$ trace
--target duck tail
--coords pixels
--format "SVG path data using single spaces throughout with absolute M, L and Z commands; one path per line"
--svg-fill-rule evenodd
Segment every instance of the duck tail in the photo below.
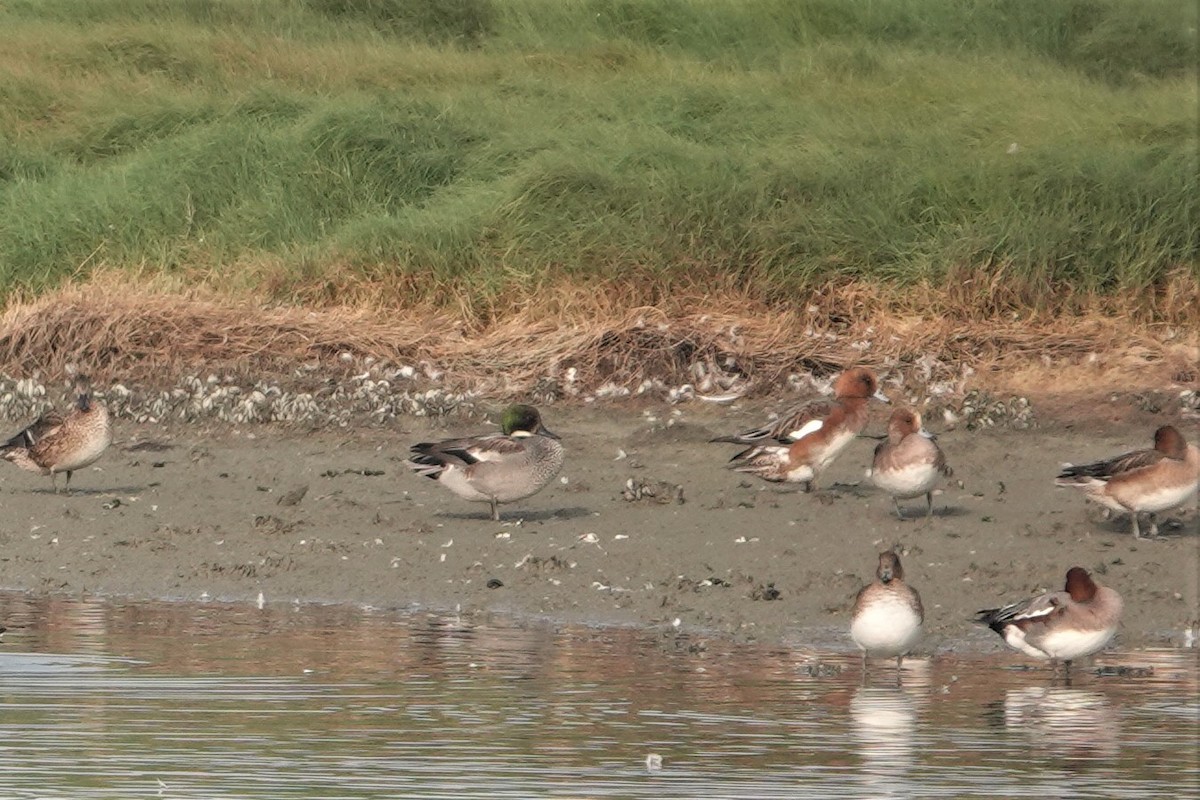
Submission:
M 0 457 L 9 458 L 14 451 L 27 449 L 35 443 L 27 428 L 14 435 L 2 444 L 0 444 Z
M 1005 629 L 1012 619 L 1014 606 L 1010 605 L 998 608 L 985 609 L 978 611 L 972 621 L 977 624 L 984 625 L 1003 637 Z
M 726 435 L 715 437 L 709 440 L 710 443 L 730 443 L 753 446 L 773 442 L 783 441 L 775 438 L 772 433 L 772 426 L 767 425 L 758 428 L 741 431 L 735 434 Z
M 1100 462 L 1081 465 L 1064 464 L 1055 479 L 1056 486 L 1089 488 L 1106 483 L 1105 463 Z
M 753 445 L 740 451 L 732 456 L 727 463 L 727 467 L 735 469 L 748 465 L 758 456 L 765 452 L 761 445 Z
M 418 474 L 432 479 L 437 480 L 445 469 L 447 465 L 443 462 L 428 454 L 413 452 L 415 453 L 402 463 Z
M 1056 482 L 1060 485 L 1087 485 L 1099 479 L 1106 478 L 1111 475 L 1109 462 L 1102 461 L 1079 465 L 1067 463 L 1062 464 L 1060 471 L 1056 478 Z

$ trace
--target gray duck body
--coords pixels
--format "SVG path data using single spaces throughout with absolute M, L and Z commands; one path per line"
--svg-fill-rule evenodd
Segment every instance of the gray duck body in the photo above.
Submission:
M 515 406 L 505 411 L 502 433 L 414 444 L 407 465 L 419 474 L 435 480 L 464 500 L 490 503 L 494 521 L 499 519 L 497 504 L 514 502 L 536 494 L 558 474 L 564 464 L 564 450 L 556 435 L 544 428 L 537 410 L 529 406 Z

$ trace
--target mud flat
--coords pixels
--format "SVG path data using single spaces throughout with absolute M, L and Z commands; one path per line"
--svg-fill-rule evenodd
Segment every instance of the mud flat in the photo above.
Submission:
M 923 501 L 907 505 L 911 520 L 897 520 L 890 499 L 863 480 L 874 440 L 855 441 L 825 476 L 823 490 L 808 495 L 723 469 L 733 449 L 706 440 L 762 419 L 761 406 L 722 408 L 696 403 L 683 406 L 545 408 L 547 423 L 563 436 L 569 459 L 558 481 L 490 522 L 487 506 L 466 503 L 401 465 L 413 441 L 491 429 L 478 419 L 402 419 L 384 426 L 310 432 L 276 426 L 170 428 L 118 423 L 116 443 L 94 468 L 75 475 L 72 497 L 52 495 L 49 481 L 0 463 L 6 523 L 0 537 L 0 586 L 40 593 L 96 594 L 192 600 L 207 598 L 266 603 L 323 602 L 512 613 L 568 621 L 626 624 L 758 640 L 849 647 L 845 629 L 849 601 L 874 568 L 876 550 L 896 546 L 928 609 L 923 652 L 999 647 L 998 639 L 967 621 L 976 609 L 1059 585 L 1068 566 L 1083 565 L 1126 597 L 1122 646 L 1181 644 L 1197 619 L 1199 526 L 1195 506 L 1173 513 L 1156 541 L 1134 541 L 1126 519 L 1106 520 L 1076 492 L 1052 485 L 1060 461 L 1096 458 L 1147 445 L 1156 421 L 1148 415 L 1101 414 L 1092 426 L 1045 419 L 1031 430 L 946 430 L 939 438 L 956 473 L 935 500 L 936 516 L 926 524 Z M 1200 436 L 1195 420 L 1175 420 L 1191 440 Z M 881 433 L 886 411 L 877 407 L 868 433 Z

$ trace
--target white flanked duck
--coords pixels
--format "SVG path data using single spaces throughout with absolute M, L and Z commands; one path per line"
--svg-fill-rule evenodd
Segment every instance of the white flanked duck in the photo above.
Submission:
M 855 367 L 841 373 L 834 381 L 835 398 L 815 401 L 793 409 L 773 423 L 729 436 L 717 437 L 709 441 L 748 444 L 748 448 L 734 455 L 729 464 L 735 471 L 753 474 L 767 481 L 802 483 L 807 491 L 812 491 L 821 473 L 862 431 L 868 420 L 867 402 L 872 399 L 890 402 L 879 390 L 877 377 L 869 368 Z
M 1045 593 L 997 608 L 985 609 L 977 613 L 975 621 L 988 626 L 1002 637 L 1010 647 L 1035 658 L 1050 660 L 1056 667 L 1059 660 L 1063 662 L 1068 675 L 1072 661 L 1098 652 L 1110 641 L 1116 632 L 1123 608 L 1122 598 L 1114 589 L 1096 584 L 1085 568 L 1075 566 L 1067 571 L 1064 590 Z
M 1057 485 L 1082 487 L 1086 490 L 1090 499 L 1114 511 L 1130 514 L 1133 535 L 1137 539 L 1142 538 L 1138 520 L 1139 514 L 1149 513 L 1151 525 L 1150 538 L 1158 535 L 1157 513 L 1179 506 L 1195 493 L 1200 485 L 1200 447 L 1189 443 L 1174 426 L 1166 425 L 1155 430 L 1154 448 L 1134 451 L 1109 459 L 1081 465 L 1066 464 L 1055 480 Z
M 564 459 L 564 451 L 558 436 L 545 428 L 538 410 L 530 405 L 519 404 L 508 407 L 502 415 L 500 433 L 416 444 L 411 447 L 411 456 L 405 463 L 419 474 L 435 480 L 463 499 L 491 503 L 491 520 L 499 520 L 498 505 L 524 499 L 540 491 L 561 469 Z
M 89 466 L 101 456 L 111 443 L 112 435 L 110 416 L 104 404 L 91 398 L 90 383 L 84 375 L 75 378 L 76 402 L 67 414 L 51 410 L 0 445 L 0 455 L 23 469 L 51 476 L 55 493 L 58 493 L 57 474 L 66 473 L 65 492 L 70 493 L 70 483 L 73 472 Z

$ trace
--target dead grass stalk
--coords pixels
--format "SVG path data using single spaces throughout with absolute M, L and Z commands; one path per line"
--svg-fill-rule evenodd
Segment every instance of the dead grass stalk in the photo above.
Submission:
M 429 362 L 446 373 L 448 382 L 505 397 L 527 393 L 539 380 L 576 369 L 576 385 L 584 392 L 609 382 L 632 387 L 651 377 L 673 386 L 694 381 L 696 364 L 715 366 L 749 380 L 757 393 L 768 392 L 796 372 L 828 373 L 852 362 L 899 369 L 928 357 L 972 367 L 986 381 L 1003 384 L 1004 378 L 1053 369 L 1060 380 L 1087 381 L 1101 363 L 1107 381 L 1200 381 L 1200 326 L 1153 325 L 1091 309 L 1067 316 L 1055 313 L 1004 314 L 975 320 L 944 311 L 956 299 L 925 292 L 896 296 L 862 285 L 828 286 L 800 303 L 770 305 L 733 294 L 674 295 L 643 306 L 627 288 L 553 287 L 533 302 L 492 309 L 485 317 L 454 314 L 429 304 L 405 308 L 292 307 L 233 298 L 209 290 L 138 289 L 100 277 L 40 298 L 13 303 L 0 318 L 0 373 L 55 378 L 73 366 L 105 379 L 168 385 L 184 374 L 233 373 L 285 379 L 303 364 L 320 364 L 319 376 L 362 365 L 342 354 L 401 364 Z

